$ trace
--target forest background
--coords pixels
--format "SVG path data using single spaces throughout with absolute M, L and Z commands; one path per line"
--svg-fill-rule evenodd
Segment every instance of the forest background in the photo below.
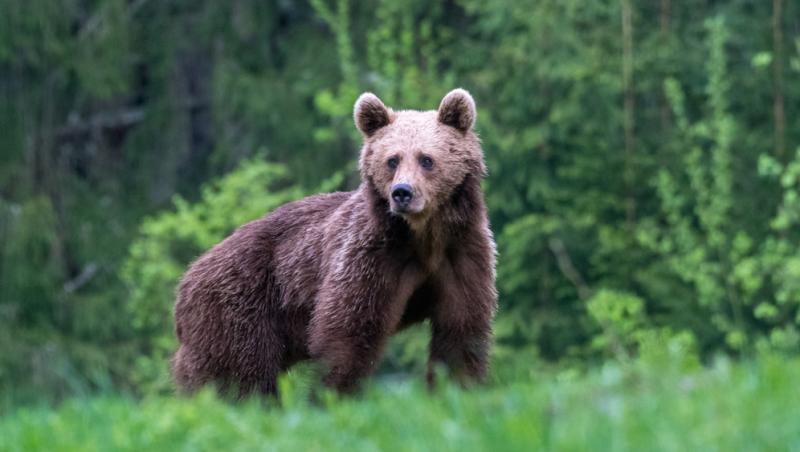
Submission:
M 496 367 L 586 368 L 633 359 L 649 344 L 678 344 L 681 351 L 707 363 L 719 355 L 735 359 L 771 354 L 798 355 L 800 340 L 800 3 L 790 0 L 611 1 L 419 0 L 356 2 L 345 0 L 276 1 L 0 0 L 0 393 L 4 407 L 110 392 L 137 396 L 171 393 L 167 360 L 175 345 L 171 319 L 175 284 L 188 263 L 237 227 L 283 203 L 319 191 L 353 189 L 358 183 L 356 163 L 360 139 L 352 122 L 352 104 L 362 91 L 375 91 L 389 106 L 433 110 L 446 92 L 460 85 L 474 94 L 489 173 L 484 185 L 499 250 L 498 285 L 500 300 L 493 354 Z M 423 325 L 392 341 L 379 375 L 418 373 L 425 361 L 428 331 Z

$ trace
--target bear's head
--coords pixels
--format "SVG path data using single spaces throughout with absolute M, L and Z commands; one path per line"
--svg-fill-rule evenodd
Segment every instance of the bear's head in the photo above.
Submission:
M 485 174 L 485 165 L 479 139 L 473 130 L 476 117 L 475 103 L 470 94 L 462 89 L 455 89 L 445 96 L 436 111 L 392 111 L 373 93 L 363 93 L 354 105 L 354 120 L 364 139 L 359 164 L 362 178 L 383 199 L 387 201 L 391 213 L 402 217 L 413 227 L 424 225 L 452 196 L 455 190 L 471 176 L 478 180 Z

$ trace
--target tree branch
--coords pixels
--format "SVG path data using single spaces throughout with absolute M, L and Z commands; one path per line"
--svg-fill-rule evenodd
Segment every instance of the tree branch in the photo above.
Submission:
M 592 291 L 574 265 L 561 239 L 552 236 L 549 240 L 549 247 L 555 256 L 558 267 L 567 279 L 571 281 L 576 288 L 579 296 L 583 300 L 588 300 L 592 295 Z

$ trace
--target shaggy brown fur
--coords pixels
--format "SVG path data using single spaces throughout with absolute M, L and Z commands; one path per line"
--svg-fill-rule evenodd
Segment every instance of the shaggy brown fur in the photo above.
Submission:
M 355 104 L 354 119 L 365 140 L 360 156 L 361 185 L 353 192 L 317 195 L 282 206 L 263 218 L 244 225 L 196 261 L 180 283 L 175 311 L 176 333 L 181 344 L 173 360 L 173 374 L 179 386 L 188 391 L 213 382 L 224 391 L 234 388 L 241 394 L 256 392 L 275 394 L 278 374 L 300 360 L 313 359 L 326 366 L 325 384 L 347 393 L 375 368 L 388 337 L 407 325 L 429 318 L 432 326 L 428 378 L 431 383 L 433 368 L 438 362 L 470 380 L 480 380 L 486 373 L 492 319 L 496 309 L 495 248 L 479 183 L 485 172 L 482 149 L 473 128 L 476 115 L 472 96 L 458 88 L 444 98 L 437 112 L 391 111 L 374 94 L 364 93 Z M 407 206 L 396 203 L 391 191 L 398 183 L 412 187 L 413 199 Z

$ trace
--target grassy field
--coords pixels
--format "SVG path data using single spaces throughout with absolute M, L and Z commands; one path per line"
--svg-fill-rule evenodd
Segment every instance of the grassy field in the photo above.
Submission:
M 0 450 L 92 451 L 119 450 L 141 451 L 250 450 L 324 451 L 433 450 L 439 451 L 492 450 L 547 450 L 784 451 L 800 451 L 800 360 L 765 357 L 742 363 L 720 360 L 706 367 L 645 363 L 609 364 L 587 373 L 563 372 L 545 376 L 520 369 L 486 387 L 466 391 L 444 384 L 433 394 L 412 383 L 375 383 L 357 397 L 341 399 L 327 393 L 318 404 L 308 403 L 304 389 L 289 379 L 284 381 L 281 405 L 252 401 L 236 404 L 221 401 L 207 391 L 193 398 L 158 397 L 139 400 L 111 397 L 71 400 L 56 408 L 21 408 L 0 419 Z

